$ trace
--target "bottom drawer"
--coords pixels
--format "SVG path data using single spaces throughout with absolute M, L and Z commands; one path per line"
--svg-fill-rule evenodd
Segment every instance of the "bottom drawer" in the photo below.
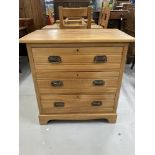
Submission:
M 42 112 L 45 113 L 50 113 L 54 114 L 59 113 L 87 113 L 106 112 L 113 112 L 113 110 L 115 94 L 112 94 L 108 95 L 43 95 L 41 96 L 41 100 Z

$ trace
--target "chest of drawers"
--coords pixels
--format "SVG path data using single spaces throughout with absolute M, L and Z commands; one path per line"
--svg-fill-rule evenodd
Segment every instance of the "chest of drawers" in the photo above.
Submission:
M 28 53 L 38 104 L 39 110 L 39 116 L 40 124 L 45 124 L 50 120 L 77 120 L 100 119 L 106 119 L 110 122 L 116 122 L 117 114 L 116 115 L 117 106 L 125 61 L 127 51 L 129 42 L 133 42 L 134 38 L 116 29 L 82 29 L 71 30 L 38 30 L 20 39 L 20 42 L 27 44 Z

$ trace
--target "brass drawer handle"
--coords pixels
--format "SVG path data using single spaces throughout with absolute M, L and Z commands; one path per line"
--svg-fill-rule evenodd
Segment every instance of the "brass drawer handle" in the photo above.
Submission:
M 101 55 L 103 56 L 95 56 L 94 59 L 94 63 L 106 63 L 107 61 L 107 56 L 105 55 Z
M 49 56 L 48 59 L 49 62 L 52 63 L 57 63 L 55 64 L 60 63 L 61 63 L 61 57 L 59 56 Z
M 93 83 L 94 86 L 103 86 L 105 83 L 105 81 L 103 80 L 94 80 Z
M 93 106 L 101 106 L 102 105 L 102 101 L 94 101 L 90 104 Z
M 54 107 L 64 107 L 64 102 L 54 102 Z
M 58 80 L 54 80 L 56 81 L 51 81 L 51 86 L 55 87 L 59 87 L 63 86 L 63 82 Z

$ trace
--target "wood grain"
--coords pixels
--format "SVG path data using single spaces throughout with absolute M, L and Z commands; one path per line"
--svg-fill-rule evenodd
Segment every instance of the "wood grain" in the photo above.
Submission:
M 119 72 L 114 71 L 108 72 L 110 71 L 106 72 L 59 72 L 57 71 L 53 72 L 46 70 L 42 70 L 44 71 L 36 71 L 36 75 L 37 79 L 48 79 L 46 78 L 55 79 L 59 79 L 57 78 L 64 79 L 88 79 L 88 76 L 90 80 L 91 79 L 97 78 L 97 79 L 101 78 L 105 77 L 103 78 L 110 77 L 117 77 L 119 76 Z
M 63 44 L 62 43 L 96 43 L 103 42 L 101 43 L 111 42 L 109 43 L 114 42 L 134 42 L 134 37 L 132 37 L 121 31 L 116 29 L 62 29 L 58 29 L 56 30 L 38 30 L 31 33 L 21 38 L 20 39 L 20 43 L 59 43 Z
M 45 9 L 45 5 L 43 0 L 19 0 L 20 5 L 19 16 L 21 18 L 32 18 L 34 22 L 34 27 L 35 29 L 39 29 L 46 25 L 46 18 Z
M 45 114 L 39 115 L 39 120 L 41 125 L 44 125 L 48 123 L 48 121 L 53 120 L 85 120 L 106 119 L 109 121 L 107 122 L 114 123 L 116 122 L 117 114 L 115 113 L 94 113 L 96 114 L 88 113 L 84 113 L 82 114 Z
M 88 113 L 105 112 L 113 112 L 114 100 L 115 94 L 110 94 L 112 95 L 42 95 L 41 97 L 41 101 L 44 114 L 45 113 L 50 113 L 52 114 L 57 113 L 61 114 L 59 113 Z M 100 106 L 92 106 L 92 102 L 94 101 L 98 101 L 102 102 L 102 105 Z M 54 104 L 56 102 L 62 102 L 64 103 L 64 107 L 55 107 Z
M 112 55 L 104 54 L 105 53 L 98 55 L 94 54 L 96 55 L 58 55 L 58 54 L 56 55 L 50 54 L 43 56 L 39 56 L 39 55 L 35 57 L 34 58 L 35 65 L 36 64 L 52 65 L 51 64 L 48 60 L 48 57 L 53 56 L 59 56 L 61 59 L 61 61 L 59 65 L 72 64 L 70 65 L 75 64 L 95 64 L 94 60 L 96 56 L 105 56 L 107 57 L 107 61 L 105 62 L 106 64 L 115 63 L 120 63 L 121 61 L 122 55 Z
M 81 65 L 68 65 L 70 64 L 66 65 L 52 64 L 48 65 L 40 64 L 35 64 L 35 69 L 38 71 L 36 72 L 44 70 L 53 71 L 101 71 L 101 72 L 105 71 L 109 71 L 109 69 L 112 71 L 119 71 L 120 69 L 120 67 L 121 65 L 117 63 L 114 63 L 110 64 L 107 63 L 103 64 L 97 64 Z
M 62 55 L 89 55 L 100 54 L 104 55 L 102 54 L 109 54 L 107 55 L 115 54 L 113 55 L 120 54 L 118 55 L 122 54 L 123 50 L 123 47 L 110 47 L 112 46 L 106 47 L 108 46 L 104 47 L 103 46 L 101 47 L 80 47 L 76 45 L 75 46 L 77 47 L 71 48 L 73 47 L 68 47 L 71 45 L 67 45 L 67 47 L 51 48 L 32 48 L 32 52 L 34 57 L 39 56 L 48 56 L 50 54 L 57 55 L 61 54 Z
M 23 39 L 21 39 L 22 41 L 31 44 L 27 44 L 30 62 L 37 98 L 39 110 L 39 116 L 40 124 L 46 124 L 50 120 L 78 120 L 101 119 L 106 119 L 112 123 L 116 122 L 117 115 L 116 113 L 121 85 L 123 73 L 128 45 L 130 41 L 134 41 L 134 39 L 121 32 L 116 30 L 96 31 L 92 30 L 80 31 L 67 30 L 61 31 L 48 31 L 44 30 L 44 31 L 35 32 Z M 63 62 L 62 64 L 50 64 L 46 61 L 49 55 L 61 55 Z M 104 55 L 106 54 L 109 62 L 101 64 L 93 64 L 91 63 L 95 55 Z M 55 80 L 59 80 L 63 82 L 62 87 L 52 87 L 50 82 Z M 93 80 L 105 80 L 105 85 L 101 86 L 93 86 Z M 92 106 L 92 101 L 100 101 L 101 105 L 97 107 Z M 63 102 L 65 107 L 55 107 L 55 102 Z M 75 38 L 75 40 L 71 42 L 71 37 Z M 69 31 L 72 35 L 67 36 Z
M 60 29 L 60 24 L 58 23 L 56 23 L 52 25 L 47 25 L 42 28 L 42 30 L 46 30 L 55 29 Z M 103 27 L 99 25 L 92 23 L 91 25 L 91 29 L 103 29 Z
M 92 8 L 90 7 L 73 8 L 64 8 L 63 6 L 59 6 L 59 11 L 60 27 L 61 29 L 65 29 L 70 28 L 68 29 L 72 28 L 76 29 L 77 27 L 77 29 L 82 28 L 86 28 L 90 29 L 91 27 L 91 12 Z M 79 23 L 77 24 L 65 24 L 64 19 L 64 17 L 73 17 L 73 18 L 77 17 L 81 18 L 86 17 L 87 19 L 87 23 L 83 22 L 85 21 L 83 19 L 80 25 Z

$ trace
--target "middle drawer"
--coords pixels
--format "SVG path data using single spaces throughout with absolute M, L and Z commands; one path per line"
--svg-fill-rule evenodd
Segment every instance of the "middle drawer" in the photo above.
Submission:
M 117 88 L 118 82 L 118 77 L 105 77 L 107 78 L 89 79 L 39 79 L 37 80 L 38 86 L 40 93 L 47 93 L 60 94 L 64 94 L 71 93 L 69 94 L 80 93 L 101 93 L 106 92 L 115 93 Z

